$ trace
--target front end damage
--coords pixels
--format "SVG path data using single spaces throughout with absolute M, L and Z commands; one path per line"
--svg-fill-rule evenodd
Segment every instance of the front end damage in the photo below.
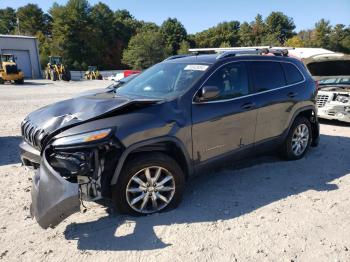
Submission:
M 321 118 L 332 120 L 337 120 L 350 123 L 350 87 L 346 88 L 332 87 L 328 87 L 319 91 L 317 96 L 318 116 Z
M 80 205 L 82 201 L 95 201 L 105 197 L 110 197 L 110 181 L 122 148 L 112 137 L 104 141 L 87 145 L 65 146 L 49 146 L 44 150 L 42 155 L 39 169 L 37 169 L 34 176 L 31 195 L 32 197 L 31 214 L 37 221 L 40 226 L 45 229 L 49 227 L 53 228 L 66 218 L 76 212 L 80 211 Z

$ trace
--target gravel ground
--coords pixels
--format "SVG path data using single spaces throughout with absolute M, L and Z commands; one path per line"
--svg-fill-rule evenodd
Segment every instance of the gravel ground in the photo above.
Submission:
M 282 161 L 278 156 L 262 157 L 228 168 L 197 177 L 189 182 L 182 204 L 175 211 L 138 218 L 118 215 L 114 213 L 108 215 L 107 208 L 92 203 L 88 204 L 86 213 L 74 214 L 54 229 L 42 230 L 29 216 L 30 193 L 32 170 L 21 167 L 17 146 L 20 141 L 20 122 L 30 112 L 40 107 L 72 96 L 79 92 L 109 85 L 107 81 L 88 81 L 63 83 L 43 81 L 28 82 L 23 86 L 0 85 L 0 200 L 0 260 L 9 261 L 270 261 L 350 261 L 350 126 L 336 122 L 321 122 L 321 141 L 318 148 L 313 148 L 304 159 L 293 162 Z

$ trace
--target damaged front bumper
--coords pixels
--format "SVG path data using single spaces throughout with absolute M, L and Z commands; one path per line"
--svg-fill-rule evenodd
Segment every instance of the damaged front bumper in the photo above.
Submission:
M 326 104 L 324 107 L 318 108 L 318 117 L 321 118 L 331 120 L 336 120 L 345 122 L 350 123 L 350 104 L 349 106 L 337 105 L 333 105 L 329 103 L 330 104 Z
M 80 211 L 79 187 L 77 183 L 71 183 L 65 179 L 51 167 L 44 156 L 41 160 L 40 168 L 36 170 L 36 172 L 33 178 L 33 182 L 31 194 L 32 198 L 32 202 L 30 210 L 31 214 L 37 221 L 40 226 L 45 229 L 49 227 L 53 228 L 66 218 L 76 212 Z

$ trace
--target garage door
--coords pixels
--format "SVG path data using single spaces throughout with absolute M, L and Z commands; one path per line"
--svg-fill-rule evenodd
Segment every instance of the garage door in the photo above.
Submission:
M 15 57 L 18 68 L 22 70 L 24 74 L 25 78 L 32 78 L 32 69 L 30 57 L 29 52 L 28 50 L 18 50 L 2 49 L 2 53 L 5 54 L 13 54 Z

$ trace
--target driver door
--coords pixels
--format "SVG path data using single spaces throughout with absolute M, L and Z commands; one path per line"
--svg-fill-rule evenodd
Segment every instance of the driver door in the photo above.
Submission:
M 201 164 L 221 157 L 228 156 L 232 153 L 240 151 L 253 145 L 256 125 L 257 111 L 254 104 L 249 85 L 247 67 L 245 62 L 233 62 L 222 66 L 217 69 L 202 86 L 215 86 L 219 88 L 219 95 L 213 99 L 206 101 L 200 101 L 201 88 L 196 95 L 198 99 L 192 103 L 192 123 L 193 153 L 194 159 L 196 164 Z

